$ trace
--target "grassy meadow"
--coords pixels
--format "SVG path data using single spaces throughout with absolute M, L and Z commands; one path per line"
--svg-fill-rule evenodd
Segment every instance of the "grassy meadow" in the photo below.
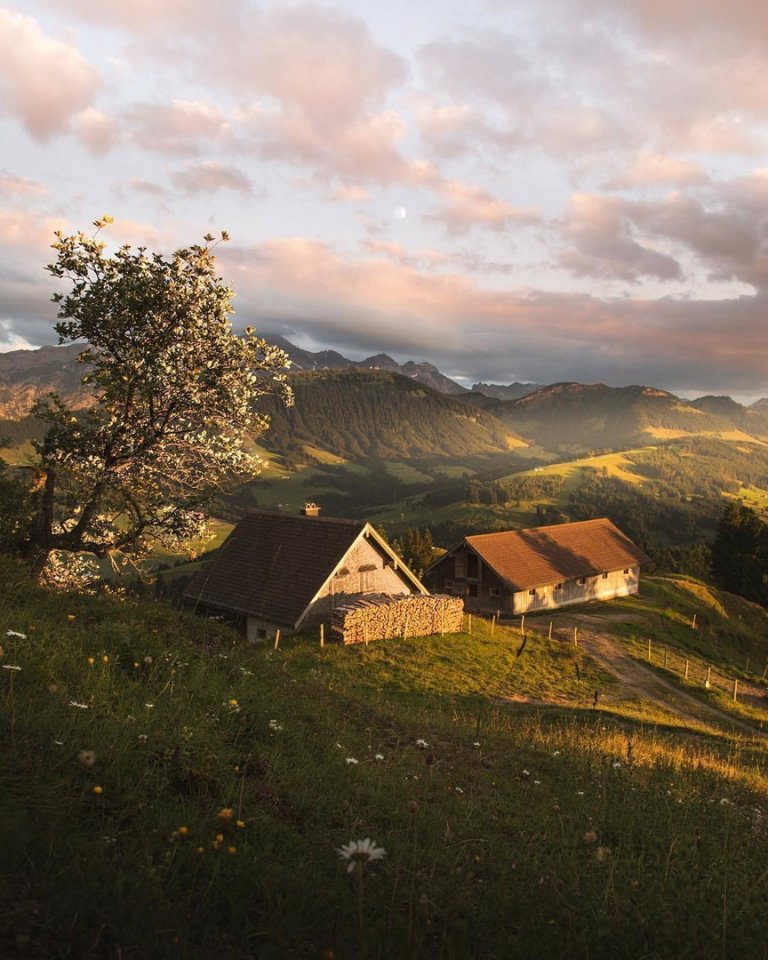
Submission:
M 521 655 L 519 631 L 474 621 L 473 633 L 320 649 L 316 635 L 285 639 L 279 649 L 249 646 L 219 622 L 180 614 L 161 604 L 110 597 L 56 596 L 31 587 L 20 567 L 3 560 L 0 573 L 2 752 L 0 767 L 0 954 L 4 957 L 324 957 L 622 957 L 697 958 L 765 955 L 768 764 L 762 740 L 678 732 L 658 724 L 651 708 L 638 720 L 590 707 L 592 688 L 612 682 L 585 654 L 560 641 L 531 637 Z M 337 848 L 367 837 L 386 850 L 385 857 L 362 864 L 340 858 Z

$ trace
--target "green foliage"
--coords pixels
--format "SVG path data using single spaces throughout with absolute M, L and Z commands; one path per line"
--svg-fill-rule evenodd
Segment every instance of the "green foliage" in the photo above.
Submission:
M 10 468 L 0 458 L 0 554 L 18 555 L 30 537 L 33 519 L 32 500 L 32 482 L 31 471 Z
M 429 528 L 423 529 L 408 527 L 401 539 L 394 541 L 393 548 L 402 558 L 408 567 L 420 578 L 423 574 L 425 569 L 433 562 L 433 549 L 432 534 Z
M 737 503 L 729 503 L 723 510 L 712 547 L 712 569 L 715 580 L 721 587 L 768 606 L 768 528 L 753 509 Z
M 52 394 L 32 411 L 47 427 L 43 439 L 36 444 L 45 480 L 37 501 L 37 521 L 27 552 L 35 569 L 40 569 L 51 550 L 88 551 L 100 557 L 118 549 L 144 555 L 153 541 L 171 547 L 201 533 L 214 490 L 254 474 L 258 464 L 243 451 L 243 435 L 265 430 L 269 419 L 254 408 L 257 400 L 277 387 L 283 400 L 291 399 L 280 371 L 287 361 L 283 352 L 254 337 L 249 329 L 243 339 L 233 334 L 230 321 L 232 291 L 216 276 L 213 237 L 207 236 L 204 244 L 177 251 L 169 258 L 124 245 L 112 257 L 105 254 L 105 243 L 80 233 L 68 237 L 57 231 L 57 260 L 47 268 L 53 277 L 69 282 L 69 292 L 56 294 L 59 342 L 84 340 L 88 345 L 79 357 L 85 372 L 82 381 L 93 388 L 94 404 L 76 415 L 65 400 Z M 107 221 L 96 221 L 97 234 Z

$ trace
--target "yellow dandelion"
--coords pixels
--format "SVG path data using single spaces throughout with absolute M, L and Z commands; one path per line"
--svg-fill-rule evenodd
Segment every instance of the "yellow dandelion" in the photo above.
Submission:
M 236 827 L 239 829 L 243 829 L 245 826 L 245 822 L 241 820 L 238 819 L 236 822 Z
M 224 834 L 220 833 L 216 835 L 215 840 L 216 843 L 222 843 L 224 839 Z
M 229 823 L 233 817 L 233 808 L 222 808 L 217 815 L 219 820 L 225 823 Z
M 103 792 L 103 788 L 99 785 L 95 785 L 92 792 L 97 795 L 101 795 Z
M 87 662 L 89 666 L 93 666 L 95 662 L 95 658 L 91 656 L 87 658 Z
M 585 842 L 590 844 L 596 842 L 598 837 L 595 831 L 590 830 L 584 834 L 584 838 Z
M 178 834 L 182 837 L 186 837 L 189 833 L 189 827 L 183 825 L 178 828 Z
M 202 847 L 198 847 L 196 852 L 201 855 L 204 853 L 204 848 Z
M 96 753 L 92 750 L 81 750 L 78 756 L 79 762 L 84 766 L 88 768 L 92 767 L 96 761 Z
M 74 621 L 76 619 L 76 615 L 72 614 L 68 614 L 66 618 L 70 621 Z
M 107 664 L 109 661 L 109 656 L 107 655 L 103 655 L 102 659 L 103 663 Z
M 228 854 L 233 855 L 237 852 L 237 848 L 234 846 L 229 846 L 227 849 Z

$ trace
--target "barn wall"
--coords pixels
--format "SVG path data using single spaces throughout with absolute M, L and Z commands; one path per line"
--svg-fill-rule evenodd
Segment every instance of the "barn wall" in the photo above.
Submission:
M 609 572 L 607 576 L 599 575 L 584 578 L 583 584 L 577 580 L 563 581 L 561 589 L 556 590 L 554 584 L 536 588 L 535 595 L 526 590 L 514 594 L 514 613 L 519 614 L 538 610 L 553 609 L 573 604 L 587 602 L 593 600 L 604 600 L 638 593 L 639 586 L 639 565 L 628 568 Z
M 369 593 L 408 594 L 417 592 L 410 582 L 393 568 L 391 559 L 383 555 L 370 539 L 360 538 L 339 563 L 334 576 L 324 589 L 322 595 L 315 600 L 302 622 L 302 626 L 310 626 L 329 621 L 331 612 L 339 605 Z

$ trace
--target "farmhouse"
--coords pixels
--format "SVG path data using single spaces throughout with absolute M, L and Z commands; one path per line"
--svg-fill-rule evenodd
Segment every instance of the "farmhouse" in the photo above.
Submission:
M 210 611 L 233 615 L 245 625 L 247 637 L 252 641 L 264 639 L 279 630 L 285 635 L 311 625 L 329 622 L 332 610 L 364 594 L 427 594 L 425 587 L 368 522 L 321 517 L 315 504 L 307 504 L 301 514 L 294 515 L 270 510 L 254 511 L 240 521 L 208 565 L 198 573 L 184 592 L 184 599 L 189 604 Z
M 555 608 L 571 604 L 638 593 L 640 565 L 649 558 L 607 518 L 466 537 L 426 570 L 424 579 L 431 589 L 464 597 L 466 610 L 497 611 L 510 615 Z

